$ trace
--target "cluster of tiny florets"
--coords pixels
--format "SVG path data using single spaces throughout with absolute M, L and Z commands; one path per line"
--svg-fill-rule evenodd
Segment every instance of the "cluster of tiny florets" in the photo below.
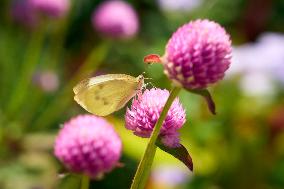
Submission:
M 135 135 L 142 137 L 150 137 L 150 136 L 157 121 L 167 100 L 169 96 L 169 91 L 160 89 L 154 89 L 146 90 L 142 93 L 139 93 L 132 103 L 131 107 L 127 109 L 125 118 L 126 122 L 126 128 L 133 131 Z M 177 131 L 182 127 L 185 122 L 185 112 L 177 97 L 174 101 L 170 108 L 161 128 L 160 132 L 160 136 L 163 140 L 166 145 L 170 146 L 174 146 L 179 144 L 179 136 Z
M 201 89 L 220 80 L 224 77 L 225 72 L 229 67 L 231 60 L 231 42 L 230 37 L 220 25 L 212 21 L 204 20 L 196 20 L 182 26 L 174 33 L 168 42 L 165 55 L 163 59 L 166 74 L 175 84 L 188 89 Z
M 112 170 L 117 164 L 121 154 L 121 149 L 122 147 L 121 140 L 111 125 L 103 118 L 92 115 L 81 115 L 76 117 L 65 123 L 63 127 L 60 131 L 56 139 L 54 152 L 56 157 L 68 168 L 73 172 L 82 173 L 87 175 L 92 178 L 98 177 L 104 173 Z

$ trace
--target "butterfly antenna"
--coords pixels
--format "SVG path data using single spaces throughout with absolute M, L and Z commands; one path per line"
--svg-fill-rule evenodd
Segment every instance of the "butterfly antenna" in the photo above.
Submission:
M 153 78 L 144 78 L 144 80 L 153 80 Z
M 137 78 L 141 79 L 145 79 L 144 74 L 145 76 L 146 72 L 142 72 Z
M 144 77 L 144 76 L 146 73 L 147 72 L 142 72 L 142 74 L 141 74 L 137 77 L 142 76 L 143 76 L 144 81 L 145 80 L 152 80 L 154 78 Z

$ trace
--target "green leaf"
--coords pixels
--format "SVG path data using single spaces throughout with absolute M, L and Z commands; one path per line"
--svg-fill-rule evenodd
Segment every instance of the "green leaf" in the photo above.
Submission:
M 216 111 L 215 104 L 212 97 L 210 93 L 207 89 L 192 89 L 194 90 L 187 89 L 187 91 L 188 91 L 195 94 L 202 96 L 206 101 L 209 109 L 212 114 L 216 115 Z
M 171 148 L 167 146 L 162 143 L 160 138 L 160 136 L 156 142 L 156 146 L 160 148 L 162 150 L 168 153 L 182 162 L 192 171 L 193 171 L 193 164 L 192 159 L 187 149 L 181 144 L 180 143 L 178 147 L 175 147 Z

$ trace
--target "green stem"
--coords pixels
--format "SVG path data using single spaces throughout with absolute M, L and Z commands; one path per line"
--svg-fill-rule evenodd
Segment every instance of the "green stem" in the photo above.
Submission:
M 151 168 L 154 158 L 157 146 L 155 144 L 159 134 L 160 130 L 169 110 L 174 100 L 178 94 L 181 88 L 177 87 L 174 87 L 171 92 L 169 97 L 165 105 L 157 122 L 155 126 L 151 136 L 145 152 L 141 161 L 140 162 L 134 178 L 131 187 L 131 189 L 144 189 L 148 178 L 150 173 Z
M 81 185 L 81 189 L 89 189 L 90 180 L 88 176 L 84 175 L 82 176 Z
M 11 115 L 17 111 L 22 104 L 27 94 L 29 86 L 31 82 L 34 71 L 39 60 L 40 55 L 42 47 L 44 41 L 45 31 L 46 31 L 44 25 L 46 23 L 42 23 L 39 27 L 39 30 L 34 32 L 31 39 L 27 49 L 26 56 L 22 64 L 21 72 L 19 76 L 15 87 L 13 91 L 12 92 L 9 103 L 7 109 L 8 114 Z
M 108 51 L 109 43 L 107 42 L 102 44 L 98 47 L 93 49 L 93 50 L 87 59 L 84 63 L 75 74 L 72 78 L 58 95 L 45 110 L 39 118 L 35 120 L 34 126 L 43 128 L 48 126 L 58 118 L 61 116 L 64 111 L 72 101 L 73 100 L 72 89 L 76 84 L 79 81 L 85 77 L 87 77 L 96 70 L 103 61 L 106 56 Z
M 18 44 L 19 39 L 15 37 L 15 32 L 13 33 L 1 31 L 0 34 L 1 41 L 0 42 L 0 85 L 2 89 L 3 90 L 0 90 L 1 95 L 0 98 L 0 109 L 6 105 L 7 105 L 7 101 L 3 100 L 8 98 L 11 87 L 11 83 L 15 80 L 15 74 L 14 74 L 16 69 L 15 62 L 14 62 L 17 56 L 18 56 L 17 51 L 19 49 L 15 48 L 20 45 L 16 44 L 17 42 Z

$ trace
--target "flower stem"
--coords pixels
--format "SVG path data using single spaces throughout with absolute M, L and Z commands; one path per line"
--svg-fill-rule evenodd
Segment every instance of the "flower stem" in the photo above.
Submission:
M 90 180 L 88 176 L 84 175 L 82 176 L 81 185 L 81 189 L 89 189 Z
M 154 158 L 157 146 L 155 144 L 159 134 L 160 130 L 169 110 L 174 100 L 178 94 L 181 88 L 177 87 L 174 87 L 171 92 L 164 107 L 158 120 L 155 126 L 151 136 L 145 152 L 141 161 L 140 162 L 134 178 L 131 187 L 131 189 L 144 189 L 148 178 L 150 173 L 151 168 Z

